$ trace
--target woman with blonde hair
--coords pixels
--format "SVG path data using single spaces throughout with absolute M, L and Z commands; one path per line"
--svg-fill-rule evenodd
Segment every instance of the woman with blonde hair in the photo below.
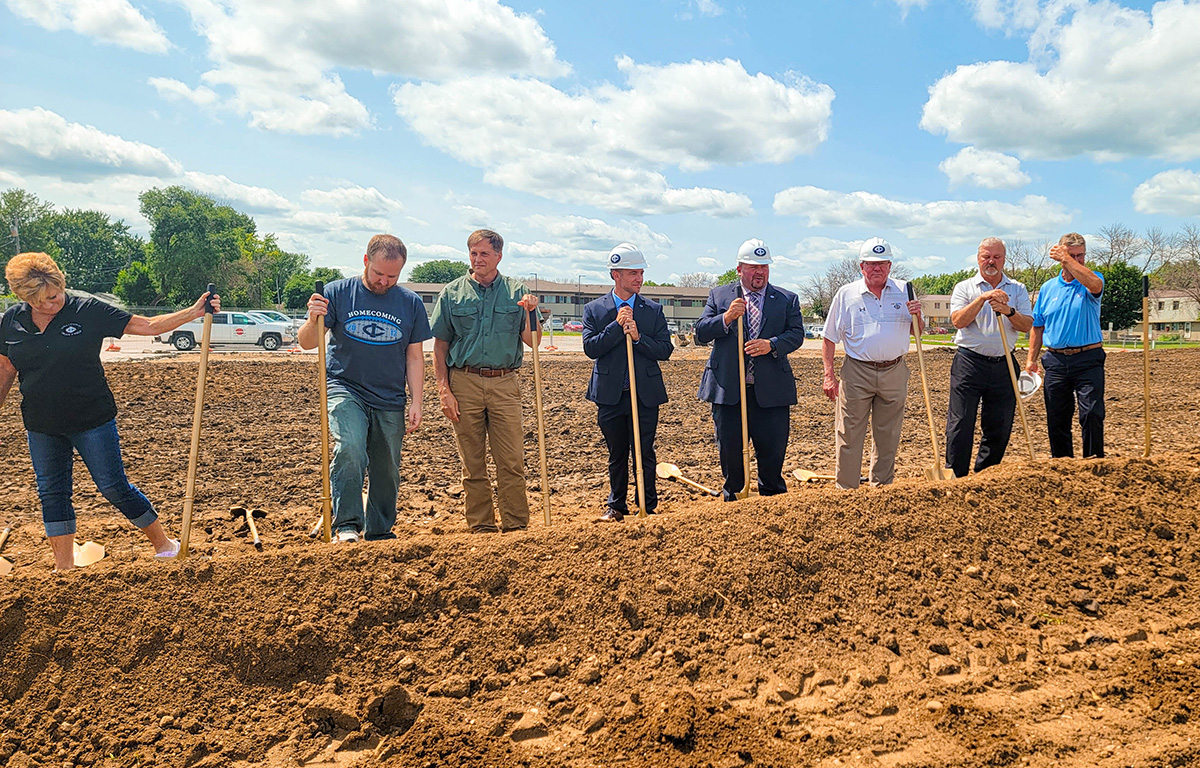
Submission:
M 204 314 L 207 292 L 188 309 L 150 318 L 134 315 L 95 299 L 67 295 L 65 275 L 51 257 L 43 253 L 22 253 L 9 260 L 4 275 L 13 293 L 23 302 L 9 309 L 0 318 L 0 408 L 18 375 L 22 414 L 42 508 L 45 530 L 53 552 L 56 572 L 74 568 L 75 511 L 71 503 L 73 455 L 78 452 L 101 493 L 147 536 L 159 557 L 173 557 L 178 551 L 178 542 L 168 538 L 150 501 L 126 478 L 115 420 L 117 409 L 98 356 L 104 339 L 128 334 L 150 336 L 166 333 Z M 219 311 L 219 297 L 212 295 L 212 306 Z

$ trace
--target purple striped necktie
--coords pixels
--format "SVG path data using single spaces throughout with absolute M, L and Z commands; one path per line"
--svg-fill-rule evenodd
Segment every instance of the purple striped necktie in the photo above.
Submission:
M 748 336 L 747 341 L 758 338 L 762 323 L 762 311 L 759 305 L 762 296 L 757 293 L 750 293 L 746 295 L 747 305 L 748 327 Z M 754 357 L 747 357 L 746 365 L 747 371 L 747 383 L 754 384 Z

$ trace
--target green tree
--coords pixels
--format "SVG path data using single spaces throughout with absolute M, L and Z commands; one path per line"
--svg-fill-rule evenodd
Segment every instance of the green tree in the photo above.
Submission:
M 1105 283 L 1100 316 L 1101 328 L 1107 331 L 1111 322 L 1113 330 L 1120 330 L 1132 327 L 1140 319 L 1142 298 L 1142 271 L 1124 261 L 1112 261 L 1102 268 L 1096 269 L 1105 277 Z
M 149 189 L 140 195 L 141 211 L 152 227 L 147 259 L 151 272 L 159 282 L 159 293 L 176 303 L 189 303 L 202 293 L 209 282 L 216 283 L 225 294 L 231 284 L 236 285 L 245 274 L 243 259 L 256 243 L 256 226 L 252 218 L 227 206 L 219 205 L 211 198 L 180 186 Z
M 66 209 L 49 217 L 48 229 L 52 239 L 59 249 L 58 263 L 67 275 L 69 287 L 90 292 L 108 292 L 112 290 L 119 272 L 136 258 L 141 259 L 144 245 L 140 239 L 130 234 L 128 225 L 122 220 L 112 221 L 107 214 L 94 210 Z
M 955 285 L 959 282 L 969 278 L 978 272 L 974 269 L 966 269 L 956 272 L 943 274 L 919 276 L 911 280 L 918 295 L 948 295 L 952 293 Z
M 735 267 L 728 270 L 716 278 L 716 286 L 731 284 L 738 281 L 739 277 Z
M 135 261 L 119 272 L 113 289 L 114 293 L 130 306 L 150 306 L 156 303 L 158 296 L 158 289 L 149 269 L 142 261 Z
M 425 262 L 412 268 L 408 282 L 429 283 L 447 283 L 468 273 L 468 263 L 461 261 L 444 259 Z
M 53 204 L 40 201 L 37 196 L 19 188 L 12 188 L 0 193 L 0 276 L 0 284 L 7 293 L 7 286 L 3 281 L 3 267 L 17 252 L 18 239 L 21 252 L 45 252 L 57 259 L 58 251 L 49 232 L 50 217 L 55 213 Z M 15 228 L 16 236 L 12 234 Z
M 311 272 L 305 271 L 297 272 L 290 277 L 285 286 L 283 293 L 283 303 L 287 309 L 301 309 L 306 306 L 309 298 L 314 292 L 316 280 L 320 280 L 326 284 L 335 280 L 343 279 L 340 270 L 322 267 L 316 267 Z

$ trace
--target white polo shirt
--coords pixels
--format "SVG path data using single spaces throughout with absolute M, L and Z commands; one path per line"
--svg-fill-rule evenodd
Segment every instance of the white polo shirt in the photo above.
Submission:
M 954 341 L 956 345 L 988 357 L 999 357 L 1012 352 L 1015 346 L 1018 334 L 1007 317 L 1001 319 L 986 302 L 971 324 L 956 331 Z M 962 310 L 983 293 L 994 289 L 978 271 L 975 276 L 957 283 L 952 292 L 950 306 L 952 312 Z M 996 288 L 1004 291 L 1009 297 L 1009 305 L 1018 312 L 1027 315 L 1033 314 L 1027 287 L 1003 274 Z M 1003 321 L 1008 342 L 1007 350 L 1002 343 L 998 321 Z
M 872 362 L 887 362 L 902 356 L 909 350 L 911 327 L 911 316 L 907 309 L 907 294 L 903 286 L 889 277 L 878 299 L 870 292 L 864 279 L 842 286 L 831 301 L 824 329 L 824 338 L 836 343 L 841 343 L 846 354 L 858 360 Z

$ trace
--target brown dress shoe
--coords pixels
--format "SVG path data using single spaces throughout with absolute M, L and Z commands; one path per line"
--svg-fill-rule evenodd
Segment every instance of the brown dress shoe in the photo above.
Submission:
M 624 518 L 624 514 L 617 510 L 609 508 L 601 516 L 598 521 L 601 522 L 623 522 Z

